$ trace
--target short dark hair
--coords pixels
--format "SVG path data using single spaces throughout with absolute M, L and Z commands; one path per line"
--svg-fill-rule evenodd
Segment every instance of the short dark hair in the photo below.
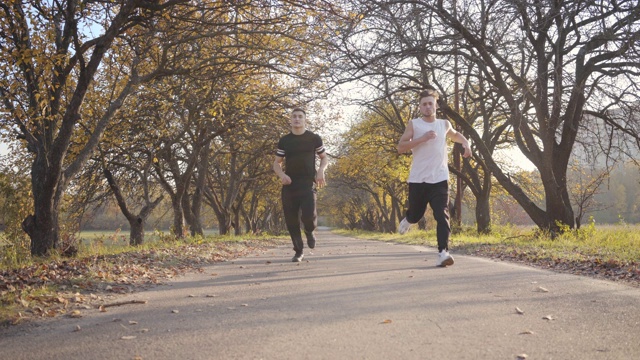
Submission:
M 439 95 L 436 89 L 432 88 L 428 88 L 420 92 L 419 97 L 419 102 L 422 98 L 431 96 L 435 98 L 436 102 L 439 98 Z
M 299 107 L 294 108 L 291 112 L 292 113 L 297 111 L 302 112 L 306 117 L 306 112 L 304 111 L 305 110 Z

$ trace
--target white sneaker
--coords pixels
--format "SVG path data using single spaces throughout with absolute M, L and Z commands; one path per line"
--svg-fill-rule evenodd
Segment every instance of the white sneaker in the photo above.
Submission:
M 411 225 L 407 220 L 408 219 L 404 218 L 403 219 L 400 223 L 398 229 L 398 233 L 402 235 L 403 234 L 404 234 L 410 229 Z
M 436 266 L 441 267 L 450 266 L 454 264 L 454 260 L 452 256 L 445 250 L 444 250 L 439 253 L 437 263 L 436 261 Z

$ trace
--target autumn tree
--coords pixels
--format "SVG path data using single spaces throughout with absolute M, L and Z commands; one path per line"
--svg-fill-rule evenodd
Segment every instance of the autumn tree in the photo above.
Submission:
M 260 177 L 272 177 L 268 159 L 273 155 L 274 142 L 277 138 L 278 134 L 275 129 L 273 116 L 264 109 L 260 117 L 249 119 L 243 124 L 243 128 L 231 134 L 212 143 L 212 155 L 207 169 L 208 173 L 205 195 L 205 202 L 213 209 L 218 221 L 218 227 L 220 234 L 227 234 L 233 226 L 237 235 L 241 232 L 240 215 L 242 209 L 247 210 L 243 204 L 245 197 L 251 193 L 251 189 Z M 261 193 L 254 188 L 254 196 Z M 258 201 L 254 197 L 253 201 Z
M 94 162 L 102 169 L 101 174 L 104 178 L 117 205 L 129 224 L 130 233 L 129 238 L 129 244 L 133 246 L 143 244 L 145 236 L 145 226 L 148 219 L 163 199 L 164 195 L 158 192 L 158 185 L 153 179 L 152 173 L 153 153 L 145 149 L 129 149 L 122 151 L 117 147 L 112 147 L 108 153 L 101 151 Z
M 144 52 L 144 46 L 137 43 L 135 36 L 140 34 L 139 29 L 152 27 L 152 22 L 168 10 L 181 4 L 186 4 L 187 0 L 173 0 L 152 2 L 128 0 L 119 3 L 70 1 L 59 3 L 44 3 L 37 1 L 10 1 L 0 4 L 0 40 L 2 44 L 0 48 L 0 95 L 4 109 L 1 125 L 24 141 L 25 149 L 32 154 L 31 180 L 35 211 L 23 221 L 23 228 L 31 240 L 31 254 L 44 256 L 59 243 L 59 205 L 68 183 L 86 162 L 95 149 L 107 124 L 136 85 L 158 75 L 163 68 L 136 70 L 149 53 Z M 83 112 L 86 97 L 105 57 L 117 45 L 119 51 L 129 51 L 130 55 L 121 65 L 125 75 L 120 85 L 106 103 L 101 112 L 92 116 Z M 87 119 L 90 135 L 77 143 L 77 151 L 69 152 L 71 142 L 81 130 L 84 136 L 88 128 L 79 125 Z
M 451 119 L 454 125 L 465 134 L 471 129 L 476 129 L 491 154 L 508 145 L 510 140 L 508 128 L 498 120 L 504 117 L 504 102 L 499 95 L 493 94 L 485 89 L 481 71 L 474 63 L 457 54 L 455 38 L 448 28 L 442 26 L 433 12 L 417 4 L 405 2 L 354 1 L 361 15 L 351 17 L 347 23 L 351 24 L 335 42 L 336 77 L 342 82 L 361 83 L 368 91 L 354 94 L 366 94 L 358 98 L 351 98 L 372 111 L 379 111 L 377 104 L 385 103 L 390 109 L 381 113 L 386 120 L 385 126 L 391 131 L 402 133 L 407 120 L 418 115 L 415 106 L 404 114 L 400 114 L 396 103 L 401 97 L 405 103 L 415 104 L 419 90 L 428 86 L 437 88 L 442 95 L 439 105 L 441 111 L 438 116 Z M 454 145 L 449 168 L 460 186 L 460 191 L 453 191 L 453 204 L 461 202 L 464 188 L 470 189 L 476 201 L 475 215 L 478 232 L 488 232 L 491 228 L 490 198 L 492 186 L 492 177 L 482 155 L 473 150 L 473 158 L 461 160 L 460 147 Z M 452 206 L 452 217 L 457 217 L 457 207 Z M 467 127 L 461 127 L 457 122 L 465 123 Z
M 359 197 L 359 201 L 348 203 L 352 210 L 358 204 L 366 204 L 365 211 L 359 219 L 347 219 L 351 226 L 355 226 L 354 222 L 363 220 L 377 230 L 389 232 L 395 230 L 398 222 L 403 216 L 407 189 L 405 181 L 408 174 L 409 157 L 398 155 L 396 150 L 397 140 L 400 136 L 397 132 L 389 132 L 385 126 L 384 109 L 381 105 L 376 112 L 370 112 L 364 115 L 365 120 L 357 124 L 345 133 L 343 137 L 343 145 L 331 167 L 330 186 L 349 189 L 346 194 L 339 192 L 346 199 Z M 400 111 L 408 111 L 405 105 Z M 392 109 L 388 106 L 387 111 Z M 361 196 L 366 193 L 366 197 Z
M 514 130 L 514 138 L 519 149 L 538 169 L 545 191 L 545 207 L 538 207 L 495 163 L 488 161 L 488 165 L 497 179 L 521 205 L 536 224 L 542 228 L 557 230 L 560 223 L 574 227 L 575 221 L 567 184 L 567 169 L 578 131 L 588 112 L 594 116 L 605 117 L 607 108 L 615 104 L 637 100 L 637 83 L 634 79 L 640 66 L 640 60 L 634 46 L 640 37 L 640 14 L 634 1 L 620 1 L 613 3 L 598 1 L 579 2 L 571 1 L 545 3 L 483 1 L 457 5 L 456 12 L 451 3 L 439 2 L 432 8 L 443 22 L 455 30 L 464 45 L 463 54 L 483 68 L 488 85 L 503 96 L 509 109 L 508 125 Z M 498 42 L 485 34 L 496 32 L 507 34 Z M 480 29 L 473 18 L 488 19 Z M 488 150 L 479 145 L 478 151 L 488 156 Z
M 483 88 L 487 97 L 500 100 L 502 118 L 489 129 L 475 126 L 454 108 L 441 107 L 474 143 L 478 154 L 486 164 L 486 174 L 491 173 L 518 202 L 538 226 L 545 229 L 558 230 L 561 223 L 573 228 L 575 221 L 567 184 L 567 167 L 579 129 L 587 120 L 586 113 L 592 118 L 605 119 L 616 134 L 636 140 L 637 128 L 630 116 L 614 118 L 608 111 L 615 106 L 628 108 L 638 100 L 637 70 L 640 64 L 635 46 L 640 36 L 640 14 L 634 1 L 605 2 L 596 0 L 583 2 L 575 1 L 540 2 L 490 0 L 466 1 L 426 1 L 368 2 L 358 3 L 366 16 L 352 20 L 352 29 L 359 29 L 355 38 L 364 41 L 368 32 L 357 26 L 370 13 L 380 10 L 390 20 L 387 27 L 377 26 L 375 30 L 397 29 L 401 31 L 381 31 L 388 36 L 369 43 L 369 48 L 355 50 L 357 54 L 376 53 L 380 56 L 364 57 L 357 69 L 375 68 L 377 77 L 396 76 L 404 86 L 396 91 L 418 88 L 430 83 L 454 84 L 456 70 L 451 67 L 457 59 L 474 67 L 475 85 Z M 507 129 L 517 147 L 537 168 L 544 187 L 545 203 L 541 206 L 495 161 L 490 145 L 482 135 L 494 127 Z M 404 32 L 414 33 L 412 44 L 404 42 Z M 456 88 L 448 84 L 443 90 Z
M 606 206 L 597 202 L 595 197 L 602 191 L 602 187 L 609 178 L 610 173 L 610 169 L 590 169 L 574 161 L 571 165 L 569 171 L 570 196 L 575 208 L 576 229 L 580 228 L 585 215 L 605 208 Z

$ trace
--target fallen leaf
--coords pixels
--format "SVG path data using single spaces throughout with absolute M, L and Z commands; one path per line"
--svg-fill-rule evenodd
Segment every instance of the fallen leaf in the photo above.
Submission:
M 549 292 L 549 290 L 541 286 L 540 285 L 537 289 L 537 291 L 542 292 Z
M 524 311 L 517 307 L 515 307 L 516 313 L 521 314 L 519 315 L 523 315 L 524 313 Z
M 383 321 L 382 320 L 381 324 L 387 324 L 392 323 L 392 320 L 387 319 Z
M 75 329 L 72 331 L 77 332 L 81 330 L 81 327 L 78 325 L 76 325 Z
M 129 340 L 136 339 L 136 336 L 123 336 L 119 339 L 124 340 Z
M 523 360 L 527 358 L 528 356 L 525 354 L 520 354 L 516 356 L 516 359 L 521 360 Z
M 136 325 L 139 323 L 136 321 L 129 321 L 129 324 L 132 325 Z
M 534 334 L 534 332 L 529 330 L 525 331 L 522 332 L 518 334 L 520 335 L 530 335 Z
M 70 317 L 74 318 L 78 318 L 82 317 L 82 315 L 80 311 L 78 310 L 74 310 L 70 313 Z
M 172 310 L 171 312 L 175 314 L 179 313 L 179 310 Z
M 548 320 L 555 320 L 555 318 L 554 318 L 550 315 L 546 315 L 548 316 L 545 316 L 541 319 Z
M 241 306 L 246 307 L 250 306 L 247 304 L 241 304 Z

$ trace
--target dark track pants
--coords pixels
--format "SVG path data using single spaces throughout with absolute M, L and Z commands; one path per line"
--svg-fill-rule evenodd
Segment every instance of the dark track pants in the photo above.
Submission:
M 409 208 L 406 213 L 406 218 L 408 222 L 412 224 L 416 223 L 423 217 L 428 203 L 432 207 L 434 219 L 437 223 L 436 233 L 437 232 L 438 251 L 447 250 L 451 231 L 450 222 L 450 217 L 448 205 L 449 201 L 449 190 L 447 181 L 443 181 L 435 184 L 423 183 L 409 183 Z
M 298 254 L 303 253 L 304 245 L 302 237 L 300 223 L 302 222 L 305 232 L 312 232 L 316 229 L 317 225 L 316 196 L 316 191 L 311 187 L 302 189 L 298 189 L 287 186 L 283 186 L 282 191 L 282 201 L 284 214 L 286 225 L 292 240 L 294 251 Z

